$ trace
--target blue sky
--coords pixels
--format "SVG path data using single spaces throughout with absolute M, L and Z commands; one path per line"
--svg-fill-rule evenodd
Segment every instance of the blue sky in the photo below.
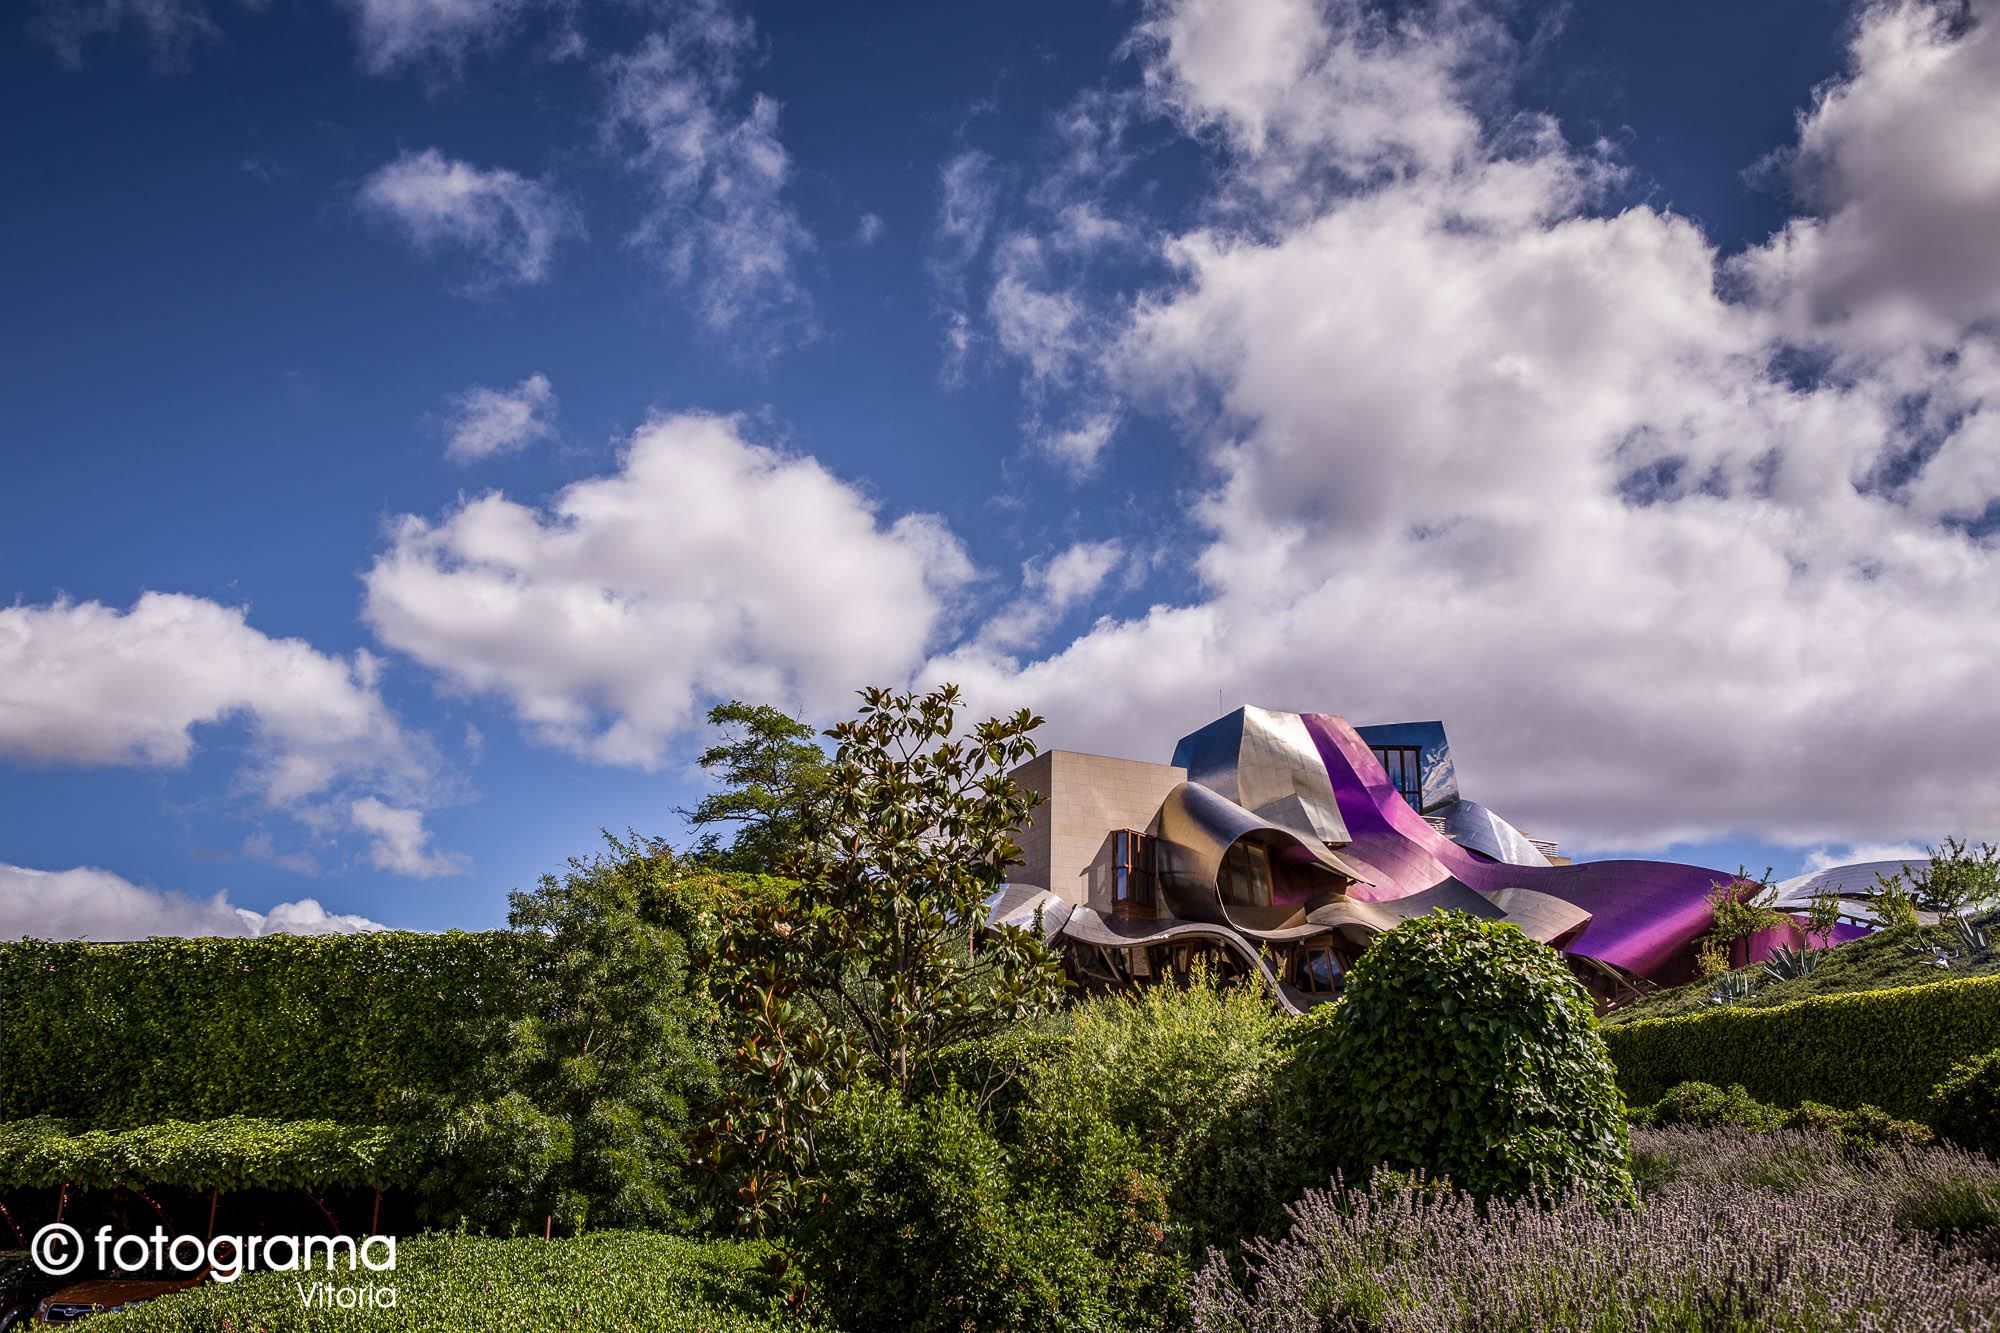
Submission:
M 1156 759 L 1222 703 L 1338 711 L 1358 722 L 1443 716 L 1468 794 L 1591 855 L 1639 849 L 1784 872 L 1993 826 L 2000 445 L 1985 404 L 2000 394 L 1999 164 L 2000 52 L 1984 3 L 1511 7 L 1199 0 L 999 7 L 544 3 L 539 0 L 37 0 L 0 35 L 0 357 L 0 925 L 40 933 L 221 929 L 285 903 L 416 928 L 496 924 L 507 892 L 591 845 L 599 826 L 680 836 L 707 704 L 741 694 L 831 720 L 862 683 L 959 679 L 983 708 L 1038 707 L 1052 743 Z

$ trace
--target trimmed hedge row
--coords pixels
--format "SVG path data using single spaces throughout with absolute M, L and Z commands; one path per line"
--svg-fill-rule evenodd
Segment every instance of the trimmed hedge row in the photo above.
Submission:
M 225 1189 L 400 1185 L 412 1182 L 433 1157 L 432 1135 L 415 1129 L 345 1125 L 329 1121 L 273 1121 L 240 1116 L 202 1123 L 173 1121 L 122 1131 L 87 1130 L 75 1133 L 61 1121 L 45 1117 L 0 1124 L 0 1189 L 52 1187 L 66 1182 L 84 1188 L 168 1186 Z
M 156 940 L 116 944 L 24 940 L 0 944 L 0 1119 L 52 1117 L 112 1130 L 172 1120 L 207 1121 L 236 1116 L 389 1124 L 421 1116 L 420 1101 L 463 1090 L 486 1060 L 521 1003 L 524 940 L 511 932 L 383 933 L 342 936 Z
M 1899 1116 L 1923 1118 L 1931 1091 L 1958 1062 L 2000 1047 L 2000 976 L 1984 976 L 1915 986 L 1822 996 L 1765 1008 L 1726 1008 L 1706 1013 L 1610 1026 L 1602 1030 L 1628 1101 L 1638 1106 L 1655 1102 L 1675 1085 L 1690 1081 L 1742 1086 L 1758 1100 L 1789 1108 L 1809 1100 L 1849 1109 L 1869 1102 Z
M 214 1283 L 88 1320 L 93 1333 L 210 1333 L 230 1329 L 275 1333 L 625 1333 L 811 1333 L 815 1326 L 785 1313 L 773 1284 L 763 1274 L 772 1252 L 760 1243 L 694 1240 L 645 1232 L 613 1232 L 547 1242 L 431 1234 L 401 1240 L 395 1273 L 347 1275 L 343 1264 L 332 1281 L 335 1286 L 392 1287 L 396 1294 L 393 1308 L 361 1302 L 357 1308 L 302 1303 L 299 1272 L 253 1272 L 228 1285 Z

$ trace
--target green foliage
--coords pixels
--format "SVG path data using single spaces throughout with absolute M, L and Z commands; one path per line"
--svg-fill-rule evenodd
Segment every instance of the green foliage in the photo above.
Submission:
M 1835 929 L 1847 908 L 1839 894 L 1823 893 L 1811 897 L 1806 916 L 1806 932 L 1809 940 L 1817 939 L 1823 950 L 1830 942 Z
M 455 1183 L 429 1182 L 462 1199 L 465 1217 L 501 1229 L 547 1215 L 574 1231 L 589 1225 L 655 1225 L 684 1219 L 690 1195 L 685 1177 L 687 1133 L 696 1111 L 705 1111 L 716 1095 L 713 1056 L 706 1043 L 713 1015 L 704 984 L 690 967 L 687 940 L 700 930 L 701 897 L 679 891 L 680 867 L 664 844 L 635 836 L 623 841 L 606 834 L 607 853 L 571 860 L 563 877 L 544 876 L 536 891 L 511 894 L 510 923 L 523 945 L 513 1020 L 483 1075 L 480 1097 L 442 1099 L 436 1117 L 446 1125 Z
M 661 844 L 633 838 L 514 899 L 510 932 L 175 940 L 113 945 L 22 942 L 0 947 L 0 1114 L 172 1138 L 193 1133 L 187 1153 L 207 1145 L 257 1179 L 263 1162 L 327 1164 L 326 1185 L 348 1178 L 337 1135 L 396 1125 L 430 1145 L 414 1182 L 435 1214 L 504 1229 L 554 1215 L 573 1228 L 588 1222 L 659 1223 L 685 1212 L 684 1142 L 691 1116 L 714 1098 L 712 1058 L 701 1044 L 714 1022 L 704 986 L 689 970 L 686 940 L 706 929 L 702 896 L 678 891 L 681 871 Z
M 518 933 L 379 933 L 342 936 L 151 940 L 123 945 L 25 940 L 0 944 L 0 1117 L 48 1115 L 100 1128 L 242 1116 L 388 1124 L 410 1119 L 473 1082 L 504 1042 L 506 1021 L 515 1014 L 528 941 Z
M 1886 876 L 1876 872 L 1876 887 L 1871 897 L 1877 923 L 1882 932 L 1889 934 L 1917 931 L 1920 924 L 1917 904 L 1914 896 L 1905 884 L 1903 871 Z
M 0 1124 L 0 1189 L 51 1187 L 67 1183 L 83 1188 L 167 1186 L 229 1190 L 264 1188 L 403 1185 L 413 1182 L 437 1151 L 433 1135 L 413 1128 L 345 1125 L 329 1121 L 277 1121 L 240 1116 L 200 1123 L 173 1121 L 124 1130 L 73 1130 L 59 1120 L 43 1117 Z
M 2000 1160 L 2000 1048 L 1955 1065 L 1931 1092 L 1929 1105 L 1931 1122 L 1942 1135 L 1967 1148 L 1979 1150 Z
M 988 899 L 1020 853 L 1009 837 L 1039 799 L 1011 783 L 1006 773 L 1036 753 L 1031 734 L 1042 720 L 1027 711 L 977 724 L 968 738 L 955 736 L 960 693 L 949 685 L 925 695 L 866 689 L 858 716 L 832 730 L 836 748 L 825 798 L 814 804 L 792 865 L 798 887 L 750 901 L 723 915 L 713 984 L 728 997 L 731 1097 L 702 1133 L 699 1150 L 706 1176 L 733 1224 L 759 1230 L 787 1216 L 809 1195 L 816 1172 L 815 1127 L 837 1095 L 865 1072 L 905 1097 L 939 1051 L 1048 1008 L 1064 985 L 1057 960 L 1031 932 L 1002 927 L 981 937 Z
M 1604 1030 L 1624 1094 L 1636 1104 L 1654 1101 L 1675 1085 L 1690 1080 L 1742 1085 L 1757 1099 L 1787 1107 L 1809 1099 L 1844 1108 L 1873 1103 L 1900 1117 L 1923 1115 L 1929 1091 L 1958 1061 L 2000 1046 L 2000 975 L 1822 996 L 1765 1008 L 1733 1007 L 1700 1014 L 1623 1023 Z
M 704 797 L 693 809 L 678 811 L 691 827 L 704 831 L 691 856 L 696 863 L 717 869 L 768 873 L 785 868 L 807 836 L 813 810 L 824 799 L 829 766 L 812 727 L 774 707 L 733 700 L 710 709 L 708 723 L 723 730 L 725 739 L 703 751 L 696 762 L 721 783 L 721 789 Z M 725 847 L 718 825 L 734 825 L 734 831 Z
M 1707 896 L 1714 921 L 1705 939 L 1714 941 L 1726 951 L 1737 942 L 1784 923 L 1790 919 L 1770 906 L 1774 891 L 1769 867 L 1761 878 L 1748 876 L 1747 868 L 1741 868 L 1730 881 L 1714 884 Z
M 339 1285 L 395 1287 L 395 1308 L 306 1309 L 296 1288 L 300 1273 L 251 1273 L 230 1284 L 212 1284 L 89 1321 L 93 1333 L 318 1333 L 345 1330 L 360 1333 L 622 1333 L 638 1328 L 661 1333 L 807 1333 L 811 1326 L 782 1313 L 769 1282 L 760 1275 L 768 1251 L 752 1242 L 705 1242 L 644 1232 L 618 1232 L 555 1240 L 495 1240 L 435 1234 L 401 1240 L 394 1274 L 337 1273 Z
M 1917 908 L 1936 913 L 1956 913 L 1968 908 L 1989 907 L 2000 897 L 2000 849 L 1988 842 L 1972 846 L 1957 838 L 1947 837 L 1942 847 L 1927 848 L 1928 862 L 1916 867 L 1906 867 L 1910 875 L 1910 894 Z
M 1059 1330 L 1157 1327 L 1175 1305 L 1184 1268 L 1164 1251 L 1165 1203 L 1159 1184 L 1130 1165 L 1131 1145 L 1112 1136 L 1077 1146 L 1054 1175 L 1057 1186 L 1010 1171 L 1009 1155 L 963 1095 L 954 1092 L 906 1105 L 887 1089 L 863 1086 L 844 1094 L 821 1135 L 824 1202 L 801 1219 L 796 1242 L 816 1296 L 841 1327 L 911 1330 Z
M 1908 931 L 1882 931 L 1815 952 L 1817 963 L 1807 976 L 1783 981 L 1768 977 L 1758 965 L 1729 974 L 1751 983 L 1731 1003 L 1736 1007 L 1769 1007 L 1819 995 L 1928 984 L 1947 976 L 1973 976 L 2000 973 L 2000 953 L 1966 953 L 1948 974 L 1934 966 L 1935 948 L 1912 952 L 1906 947 L 1919 932 L 1914 927 Z M 1609 1028 L 1647 1019 L 1708 1011 L 1715 982 L 1709 981 L 1655 992 L 1609 1013 L 1601 1021 Z M 2000 924 L 2000 915 L 1988 914 L 1978 924 L 1990 936 Z M 1943 933 L 1948 940 L 1957 939 L 1948 926 Z M 1926 933 L 1939 937 L 1939 928 Z
M 1722 1089 L 1706 1082 L 1688 1081 L 1671 1088 L 1653 1106 L 1633 1108 L 1629 1116 L 1633 1123 L 1652 1126 L 1683 1125 L 1706 1127 L 1733 1125 L 1759 1130 L 1776 1130 L 1784 1120 L 1783 1110 L 1756 1101 L 1739 1083 Z
M 1199 972 L 1186 988 L 1160 986 L 1098 998 L 1069 1012 L 1059 1046 L 1044 1038 L 1047 1056 L 1029 1076 L 1028 1104 L 1019 1114 L 1024 1134 L 1081 1139 L 1105 1127 L 1130 1137 L 1146 1154 L 1146 1169 L 1164 1182 L 1182 1249 L 1195 1258 L 1210 1244 L 1227 1245 L 1275 1224 L 1298 1185 L 1297 1135 L 1282 1122 L 1279 1089 L 1299 1023 L 1275 1011 L 1264 992 L 1253 986 L 1221 987 Z
M 1819 959 L 1817 951 L 1796 949 L 1785 945 L 1778 945 L 1761 967 L 1763 972 L 1773 979 L 1781 981 L 1798 979 L 1806 976 L 1816 969 Z
M 1349 976 L 1345 992 L 1331 1012 L 1306 1019 L 1293 1072 L 1300 1108 L 1295 1133 L 1316 1151 L 1319 1180 L 1340 1169 L 1361 1180 L 1377 1165 L 1443 1176 L 1478 1197 L 1538 1192 L 1547 1197 L 1579 1189 L 1612 1197 L 1629 1193 L 1625 1109 L 1587 998 L 1558 955 L 1511 926 L 1443 912 L 1410 921 L 1377 938 Z
M 1895 1118 L 1872 1104 L 1844 1110 L 1808 1100 L 1790 1110 L 1757 1101 L 1740 1084 L 1722 1088 L 1702 1082 L 1686 1082 L 1671 1089 L 1653 1106 L 1634 1109 L 1629 1116 L 1635 1125 L 1713 1127 L 1731 1126 L 1763 1132 L 1805 1130 L 1833 1136 L 1852 1149 L 1864 1151 L 1884 1147 L 1910 1149 L 1928 1146 L 1934 1137 L 1930 1129 L 1921 1123 Z

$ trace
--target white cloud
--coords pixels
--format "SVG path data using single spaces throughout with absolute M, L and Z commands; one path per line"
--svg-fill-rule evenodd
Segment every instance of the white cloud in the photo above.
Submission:
M 753 25 L 718 4 L 701 4 L 678 12 L 665 33 L 653 33 L 634 51 L 611 61 L 606 131 L 634 171 L 645 179 L 650 198 L 642 221 L 632 238 L 673 280 L 694 292 L 700 321 L 710 330 L 735 336 L 756 353 L 766 354 L 813 333 L 812 305 L 798 271 L 799 260 L 814 241 L 785 197 L 791 161 L 778 135 L 779 103 L 758 93 L 742 107 L 740 66 L 752 43 Z
M 874 245 L 884 235 L 885 223 L 880 216 L 872 212 L 867 212 L 862 214 L 856 229 L 856 243 L 865 247 Z
M 383 642 L 435 669 L 461 688 L 504 696 L 537 738 L 600 761 L 650 767 L 661 762 L 668 739 L 695 720 L 705 700 L 731 696 L 797 703 L 817 716 L 844 710 L 861 684 L 902 679 L 921 659 L 946 614 L 948 599 L 972 574 L 958 542 L 935 516 L 912 514 L 884 523 L 866 497 L 812 460 L 748 442 L 732 418 L 684 415 L 655 418 L 635 433 L 616 473 L 571 484 L 540 510 L 490 492 L 433 521 L 406 516 L 396 524 L 391 547 L 366 574 L 366 616 Z
M 1506 61 L 1489 22 L 1455 4 L 1394 26 L 1350 6 L 1200 2 L 1150 8 L 1138 40 L 1158 107 L 1210 144 L 1218 169 L 1203 223 L 1164 241 L 1171 280 L 1129 292 L 1112 333 L 1083 339 L 1127 402 L 1182 424 L 1208 478 L 1192 495 L 1198 596 L 1127 621 L 1104 621 L 1056 654 L 1022 666 L 980 642 L 933 661 L 926 674 L 961 680 L 994 706 L 1029 704 L 1052 719 L 1054 743 L 1152 757 L 1214 712 L 1216 689 L 1270 706 L 1333 709 L 1361 721 L 1445 715 L 1473 792 L 1525 826 L 1577 843 L 1636 846 L 1751 832 L 1802 845 L 1959 831 L 1991 834 L 2000 784 L 1987 739 L 2000 733 L 2000 699 L 1985 684 L 2000 650 L 2000 549 L 1962 527 L 2000 493 L 1991 432 L 2000 357 L 1987 332 L 1962 332 L 1949 346 L 1862 355 L 1895 341 L 1848 337 L 1839 374 L 1801 388 L 1787 376 L 1798 326 L 1786 288 L 1744 285 L 1696 224 L 1650 207 L 1591 211 L 1617 173 L 1597 151 L 1571 149 L 1548 121 L 1502 116 L 1486 131 L 1473 111 Z M 1958 159 L 1980 181 L 1994 145 L 1954 118 L 1992 86 L 1951 80 L 1935 113 L 1898 141 L 1943 178 Z M 1884 321 L 1916 302 L 1940 310 L 1925 273 L 1893 255 L 1868 271 Z M 1857 77 L 1822 101 L 1849 116 L 1876 65 L 1873 9 L 1860 29 Z M 1966 330 L 2000 315 L 1976 280 L 1930 326 Z M 1838 211 L 1865 217 L 1883 180 L 1848 168 Z M 1811 285 L 1823 269 L 1786 270 L 1761 249 L 1742 268 Z M 1942 69 L 1931 37 L 1882 57 Z M 1309 164 L 1333 166 L 1340 183 L 1314 186 Z M 1910 394 L 1930 395 L 1931 413 L 1912 422 Z
M 237 721 L 248 727 L 248 760 L 237 778 L 265 806 L 319 827 L 327 822 L 327 803 L 354 793 L 376 794 L 418 805 L 437 787 L 434 756 L 425 740 L 402 731 L 377 689 L 378 660 L 363 650 L 348 659 L 322 653 L 300 639 L 273 639 L 249 625 L 246 610 L 180 594 L 146 593 L 126 612 L 92 602 L 0 608 L 0 757 L 37 764 L 182 768 L 194 754 L 198 730 Z M 268 836 L 252 834 L 244 854 L 299 869 L 308 863 L 279 855 Z
M 194 728 L 240 718 L 248 721 L 254 738 L 248 778 L 273 805 L 317 795 L 341 777 L 362 773 L 408 776 L 419 760 L 375 689 L 376 662 L 364 651 L 348 661 L 318 652 L 303 640 L 270 638 L 248 624 L 246 611 L 183 594 L 146 593 L 125 613 L 92 601 L 0 608 L 0 755 L 39 763 L 183 767 L 194 749 Z
M 349 813 L 354 827 L 372 837 L 371 863 L 378 868 L 419 879 L 462 873 L 470 862 L 459 853 L 441 854 L 430 850 L 430 834 L 424 827 L 424 815 L 420 809 L 392 807 L 373 797 L 365 797 L 351 803 Z
M 1876 862 L 1901 861 L 1919 867 L 1929 860 L 1929 851 L 1923 847 L 1909 842 L 1888 843 L 1866 843 L 1844 846 L 1821 846 L 1810 849 L 1802 862 L 1800 874 L 1812 874 L 1838 866 Z
M 353 933 L 386 929 L 378 923 L 356 915 L 331 914 L 313 899 L 281 903 L 263 913 L 232 906 L 224 893 L 205 900 L 137 885 L 107 870 L 87 867 L 52 872 L 0 864 L 0 938 L 131 940 L 157 936 L 252 937 L 271 934 Z
M 1115 415 L 1104 413 L 1089 416 L 1074 426 L 1043 435 L 1039 442 L 1041 448 L 1060 463 L 1075 477 L 1087 477 L 1097 471 L 1116 431 L 1118 421 Z
M 536 372 L 509 391 L 476 386 L 454 399 L 446 456 L 460 463 L 480 460 L 500 454 L 518 452 L 534 442 L 554 437 L 557 403 L 549 379 Z
M 376 171 L 362 186 L 358 199 L 365 213 L 384 221 L 425 256 L 453 253 L 472 267 L 471 290 L 482 291 L 510 284 L 533 284 L 546 280 L 558 242 L 583 231 L 580 216 L 569 202 L 545 184 L 504 169 L 482 169 L 429 149 L 405 154 Z
M 1004 652 L 1031 646 L 1070 609 L 1088 602 L 1125 558 L 1124 546 L 1117 540 L 1074 543 L 1046 561 L 1031 561 L 1023 567 L 1022 594 L 995 614 L 980 631 L 979 642 L 987 649 Z
M 1748 268 L 1768 294 L 1790 307 L 1801 333 L 1845 337 L 1879 349 L 1912 339 L 1951 340 L 2000 308 L 2000 248 L 1993 243 L 1993 219 L 2000 209 L 2000 5 L 1979 0 L 1969 6 L 1878 0 L 1860 7 L 1847 77 L 1828 85 L 1801 119 L 1791 172 L 1813 214 L 1793 221 L 1769 249 L 1751 256 Z
M 388 74 L 402 67 L 429 63 L 455 70 L 470 51 L 497 43 L 533 5 L 534 0 L 339 0 L 353 18 L 363 67 L 373 74 Z

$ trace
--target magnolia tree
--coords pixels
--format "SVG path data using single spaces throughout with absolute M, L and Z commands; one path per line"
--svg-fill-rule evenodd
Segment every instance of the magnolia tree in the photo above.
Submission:
M 858 1078 L 872 1078 L 905 1098 L 930 1058 L 954 1043 L 988 1033 L 1055 1003 L 1065 982 L 1055 957 L 1032 932 L 987 928 L 987 903 L 1021 853 L 1010 837 L 1040 801 L 1006 776 L 1037 752 L 1031 735 L 1043 720 L 1026 709 L 958 731 L 959 691 L 948 684 L 924 695 L 868 688 L 858 715 L 827 733 L 836 745 L 821 798 L 811 802 L 782 868 L 796 884 L 726 911 L 717 961 L 732 1003 L 734 1091 L 701 1138 L 700 1154 L 737 1224 L 763 1232 L 815 1197 L 815 1130 L 836 1096 Z

